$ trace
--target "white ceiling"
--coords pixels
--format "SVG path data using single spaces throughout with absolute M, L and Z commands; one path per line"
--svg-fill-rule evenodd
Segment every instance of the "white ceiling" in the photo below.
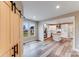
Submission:
M 47 19 L 61 15 L 75 11 L 79 10 L 79 1 L 75 1 L 77 2 L 73 1 L 73 2 L 69 1 L 71 2 L 67 1 L 62 2 L 64 1 L 24 1 L 22 2 L 23 4 L 23 8 L 24 16 L 29 19 L 37 21 L 39 21 Z M 60 8 L 58 9 L 56 9 L 56 5 L 60 5 Z M 32 17 L 36 16 L 36 18 L 35 19 Z

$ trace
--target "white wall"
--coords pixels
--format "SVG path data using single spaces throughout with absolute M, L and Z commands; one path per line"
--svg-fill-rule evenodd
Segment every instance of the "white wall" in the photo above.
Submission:
M 43 21 L 40 21 L 38 25 L 38 29 L 39 33 L 38 31 L 39 39 L 39 40 L 44 41 L 44 38 L 43 27 L 44 24 L 53 24 L 62 23 L 73 22 L 74 18 L 73 16 L 71 17 L 70 17 L 59 19 L 55 19 Z

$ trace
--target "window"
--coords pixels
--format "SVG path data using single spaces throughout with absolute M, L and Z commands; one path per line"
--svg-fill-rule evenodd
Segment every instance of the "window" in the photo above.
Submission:
M 30 23 L 29 27 L 30 31 L 30 36 L 34 36 L 35 34 L 35 23 L 31 22 Z
M 28 37 L 36 35 L 35 34 L 35 23 L 30 21 L 25 21 L 23 24 L 24 37 Z
M 29 29 L 29 23 L 28 22 L 24 22 L 23 26 L 24 36 L 25 37 L 29 36 L 28 35 Z

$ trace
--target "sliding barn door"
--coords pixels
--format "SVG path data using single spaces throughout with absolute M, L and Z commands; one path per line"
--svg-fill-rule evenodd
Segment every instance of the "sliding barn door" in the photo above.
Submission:
M 0 2 L 0 56 L 8 56 L 6 57 L 11 56 L 16 57 L 22 55 L 20 54 L 21 50 L 21 43 L 20 45 L 21 41 L 21 38 L 22 40 L 21 36 L 22 32 L 21 34 L 21 28 L 22 30 L 21 26 L 21 22 L 22 18 L 21 20 L 20 15 L 18 11 L 16 9 L 16 13 L 13 13 L 15 12 L 11 10 L 11 3 L 9 2 Z
M 8 52 L 10 50 L 10 10 L 9 7 L 4 2 L 0 2 L 0 56 L 2 56 L 6 54 L 8 56 L 10 54 L 10 52 Z M 8 54 L 8 55 L 7 54 Z

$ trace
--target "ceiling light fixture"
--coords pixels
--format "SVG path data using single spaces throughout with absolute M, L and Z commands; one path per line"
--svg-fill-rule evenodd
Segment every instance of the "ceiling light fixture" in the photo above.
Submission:
M 55 7 L 58 9 L 61 7 L 58 5 Z
M 35 17 L 37 16 L 33 16 L 33 19 L 37 18 Z

